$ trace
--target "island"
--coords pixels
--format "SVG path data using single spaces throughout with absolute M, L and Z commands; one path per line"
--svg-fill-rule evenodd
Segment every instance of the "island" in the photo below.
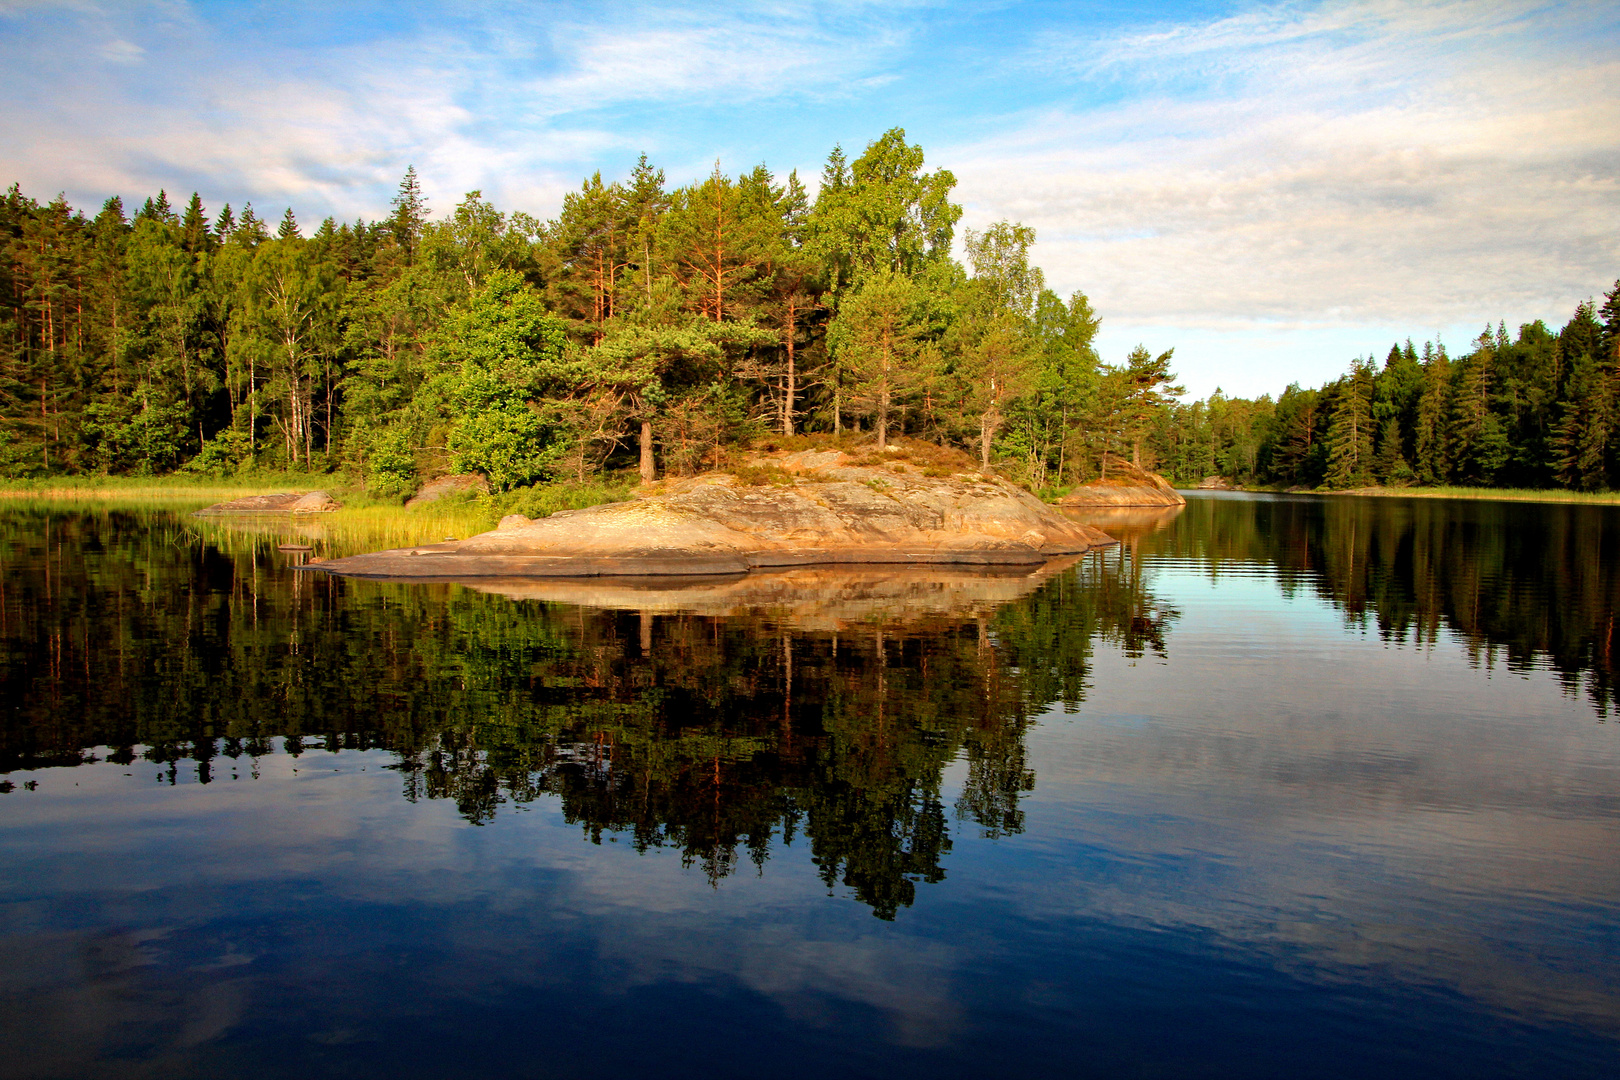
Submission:
M 1106 532 L 1062 514 L 1023 489 L 991 474 L 947 472 L 903 460 L 855 456 L 836 449 L 758 455 L 735 467 L 647 486 L 637 498 L 532 520 L 513 514 L 496 529 L 470 538 L 311 563 L 311 569 L 354 577 L 463 579 L 609 576 L 723 575 L 792 567 L 871 564 L 1030 567 L 1116 543 Z

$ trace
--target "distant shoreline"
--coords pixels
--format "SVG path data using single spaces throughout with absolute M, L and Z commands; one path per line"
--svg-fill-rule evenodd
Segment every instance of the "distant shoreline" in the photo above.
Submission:
M 47 480 L 0 480 L 0 505 L 6 500 L 29 499 L 58 501 L 125 500 L 136 502 L 190 500 L 218 501 L 239 496 L 321 488 L 335 492 L 346 503 L 393 509 L 392 501 L 365 496 L 352 478 L 341 474 L 264 474 L 236 479 L 174 476 L 152 477 L 58 477 Z M 1448 486 L 1426 487 L 1366 487 L 1336 490 L 1319 489 L 1291 491 L 1275 487 L 1233 487 L 1225 488 L 1177 487 L 1184 494 L 1227 491 L 1261 494 L 1305 494 L 1331 496 L 1486 500 L 1604 505 L 1620 505 L 1620 492 L 1585 492 L 1551 489 L 1484 488 Z
M 1585 492 L 1549 489 L 1525 489 L 1442 486 L 1430 487 L 1391 487 L 1375 486 L 1349 489 L 1304 489 L 1296 490 L 1250 487 L 1210 488 L 1177 488 L 1185 494 L 1200 494 L 1225 491 L 1262 494 L 1300 494 L 1326 496 L 1353 496 L 1379 498 L 1411 498 L 1560 503 L 1599 505 L 1620 505 L 1620 492 Z

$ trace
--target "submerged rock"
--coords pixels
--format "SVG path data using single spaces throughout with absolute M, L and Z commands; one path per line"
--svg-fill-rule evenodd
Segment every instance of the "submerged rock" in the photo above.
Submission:
M 732 473 L 713 473 L 655 486 L 640 498 L 524 521 L 509 515 L 498 529 L 462 541 L 387 551 L 330 561 L 321 570 L 356 576 L 436 578 L 734 574 L 756 569 L 841 564 L 1029 566 L 1115 542 L 1103 532 L 1069 518 L 1004 480 L 977 475 L 925 476 L 921 468 L 899 461 L 877 465 L 857 464 L 840 451 L 771 455 Z
M 313 491 L 306 493 L 282 493 L 245 497 L 216 504 L 197 511 L 194 516 L 249 515 L 258 514 L 302 514 L 334 511 L 340 508 L 340 504 L 325 491 Z
M 1064 507 L 1110 506 L 1179 506 L 1185 504 L 1185 498 L 1162 476 L 1140 468 L 1128 461 L 1110 454 L 1105 457 L 1106 478 L 1083 485 L 1057 501 L 1057 505 Z

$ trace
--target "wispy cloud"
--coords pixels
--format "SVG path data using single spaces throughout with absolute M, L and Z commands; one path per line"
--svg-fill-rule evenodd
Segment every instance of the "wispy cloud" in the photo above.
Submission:
M 1202 24 L 1153 28 L 1098 40 L 1048 34 L 1025 62 L 1076 87 L 1110 83 L 1116 102 L 1103 107 L 1055 107 L 1027 114 L 1005 134 L 948 149 L 973 222 L 1011 216 L 1038 227 L 1040 256 L 1054 282 L 1085 289 L 1119 332 L 1142 326 L 1224 331 L 1405 326 L 1416 333 L 1503 317 L 1557 317 L 1620 273 L 1620 235 L 1611 226 L 1620 207 L 1620 63 L 1614 59 L 1615 17 L 1599 7 L 1460 2 L 1428 5 L 1374 3 L 1264 9 Z M 1322 357 L 1321 378 L 1335 373 L 1347 357 Z M 1206 389 L 1221 379 L 1214 372 L 1193 381 Z
M 677 8 L 555 10 L 468 8 L 459 21 L 389 24 L 380 32 L 323 48 L 228 36 L 188 4 L 170 2 L 103 9 L 89 4 L 5 8 L 10 24 L 0 23 L 0 59 L 13 73 L 24 107 L 0 116 L 0 135 L 13 150 L 4 163 L 25 187 L 85 194 L 187 185 L 352 214 L 381 206 L 405 162 L 414 162 L 434 191 L 457 194 L 470 189 L 553 202 L 604 157 L 662 144 L 695 166 L 725 147 L 688 148 L 682 136 L 697 116 L 723 109 L 744 110 L 786 100 L 821 101 L 868 91 L 884 75 L 873 66 L 906 39 L 902 24 L 872 11 L 788 4 L 723 18 Z M 98 42 L 90 51 L 70 47 L 75 39 Z M 67 58 L 44 66 L 39 56 Z
M 383 211 L 405 164 L 415 163 L 438 209 L 476 187 L 504 206 L 546 215 L 590 171 L 620 172 L 645 149 L 677 180 L 705 172 L 718 155 L 728 167 L 811 165 L 838 139 L 851 147 L 898 123 L 926 139 L 929 161 L 955 170 L 970 225 L 1008 216 L 1038 227 L 1038 257 L 1056 286 L 1087 289 L 1114 335 L 1142 328 L 1227 344 L 1230 357 L 1269 333 L 1317 334 L 1333 372 L 1344 366 L 1334 332 L 1399 326 L 1414 334 L 1496 318 L 1557 318 L 1620 271 L 1620 140 L 1620 17 L 1604 4 L 1481 0 L 1244 5 L 1203 20 L 1153 16 L 1104 30 L 1065 9 L 992 4 L 944 8 L 788 0 L 734 11 L 673 4 L 615 6 L 442 3 L 405 8 L 198 6 L 179 0 L 124 4 L 0 2 L 0 55 L 12 107 L 0 112 L 0 167 L 29 192 L 93 205 L 106 195 L 199 189 L 210 203 L 251 198 L 263 209 L 370 216 Z M 1195 388 L 1236 380 L 1183 370 Z

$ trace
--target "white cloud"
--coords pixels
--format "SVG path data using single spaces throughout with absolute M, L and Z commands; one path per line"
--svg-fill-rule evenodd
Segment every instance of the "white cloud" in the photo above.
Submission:
M 406 163 L 414 163 L 441 210 L 474 187 L 499 200 L 541 198 L 518 208 L 544 213 L 605 157 L 628 155 L 659 141 L 687 154 L 672 126 L 629 117 L 626 109 L 690 110 L 691 115 L 786 98 L 825 100 L 858 91 L 874 79 L 873 58 L 898 47 L 906 35 L 885 20 L 805 4 L 719 18 L 656 8 L 588 13 L 590 21 L 520 7 L 502 11 L 472 9 L 461 23 L 448 20 L 328 48 L 286 47 L 273 40 L 230 38 L 185 4 L 162 3 L 112 10 L 73 6 L 19 12 L 15 26 L 0 28 L 0 61 L 12 69 L 29 106 L 0 117 L 0 138 L 14 149 L 7 164 L 26 190 L 65 190 L 89 203 L 112 191 L 147 192 L 160 186 L 213 188 L 204 195 L 351 215 L 380 211 Z M 90 35 L 106 43 L 86 55 L 68 43 Z M 706 169 L 718 147 L 686 155 Z M 70 57 L 48 69 L 36 61 L 42 54 Z
M 138 63 L 144 58 L 146 50 L 133 43 L 119 38 L 109 41 L 102 45 L 99 51 L 102 58 L 115 63 Z
M 1131 82 L 1137 91 L 1107 109 L 1055 109 L 1029 117 L 1007 134 L 948 151 L 973 223 L 1009 216 L 1036 226 L 1042 241 L 1037 253 L 1054 282 L 1087 290 L 1098 309 L 1119 326 L 1407 326 L 1409 333 L 1515 315 L 1564 318 L 1573 304 L 1620 273 L 1620 237 L 1611 226 L 1620 205 L 1619 66 L 1601 42 L 1572 40 L 1580 12 L 1476 3 L 1433 5 L 1334 5 L 1320 9 L 1272 9 L 1198 26 L 1168 28 L 1096 42 L 1045 40 L 1031 60 L 1054 71 Z M 1332 356 L 1317 376 L 1335 374 L 1349 357 Z
M 738 13 L 651 5 L 633 8 L 436 7 L 413 28 L 405 15 L 382 30 L 280 37 L 238 32 L 177 0 L 142 5 L 12 4 L 0 9 L 0 57 L 15 106 L 0 114 L 0 165 L 32 195 L 61 191 L 92 209 L 106 194 L 201 190 L 209 205 L 252 198 L 262 211 L 292 204 L 303 218 L 382 214 L 405 165 L 414 163 L 439 211 L 475 187 L 502 206 L 546 216 L 592 170 L 616 171 L 645 149 L 680 183 L 721 158 L 728 170 L 769 158 L 781 171 L 900 122 L 913 130 L 994 131 L 947 147 L 928 136 L 929 162 L 954 169 L 970 226 L 1009 217 L 1038 227 L 1038 257 L 1055 286 L 1089 292 L 1111 341 L 1156 334 L 1155 347 L 1172 344 L 1191 389 L 1275 390 L 1269 367 L 1247 383 L 1226 369 L 1264 338 L 1299 378 L 1316 381 L 1343 370 L 1345 335 L 1419 336 L 1494 319 L 1559 319 L 1620 272 L 1620 142 L 1616 16 L 1595 3 L 1541 7 L 1518 0 L 1334 3 L 1243 8 L 1224 18 L 1095 32 L 1080 26 L 1024 32 L 1022 55 L 974 34 L 973 26 L 1019 27 L 1038 12 L 982 10 L 964 40 L 928 38 L 946 20 L 875 5 L 782 3 Z

